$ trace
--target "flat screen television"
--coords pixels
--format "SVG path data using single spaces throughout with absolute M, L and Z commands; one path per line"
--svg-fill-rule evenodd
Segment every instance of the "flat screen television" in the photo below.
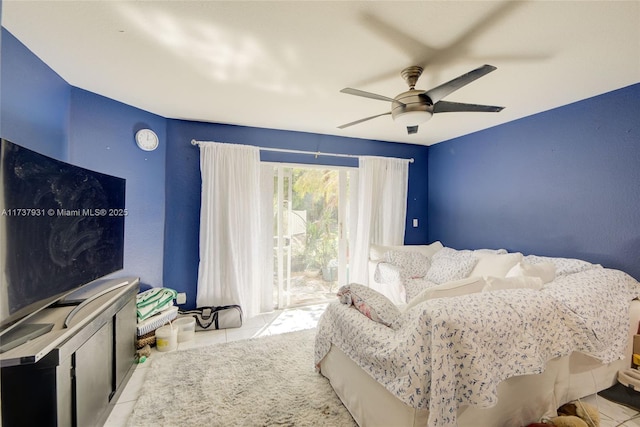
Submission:
M 2 139 L 0 161 L 0 256 L 1 268 L 0 303 L 0 341 L 9 337 L 9 331 L 16 329 L 32 315 L 86 284 L 123 268 L 125 205 L 125 179 L 104 174 L 60 161 Z

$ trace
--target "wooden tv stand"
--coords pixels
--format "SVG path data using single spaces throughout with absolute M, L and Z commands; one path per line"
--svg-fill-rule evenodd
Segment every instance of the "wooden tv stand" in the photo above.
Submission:
M 54 323 L 53 329 L 47 334 L 0 354 L 2 391 L 2 425 L 75 426 L 95 426 L 104 424 L 133 371 L 135 356 L 136 324 L 136 297 L 139 287 L 139 279 L 134 277 L 116 279 L 114 285 L 121 285 L 83 305 L 74 314 L 66 329 L 63 324 L 75 306 L 53 306 L 43 310 L 29 319 L 29 323 Z

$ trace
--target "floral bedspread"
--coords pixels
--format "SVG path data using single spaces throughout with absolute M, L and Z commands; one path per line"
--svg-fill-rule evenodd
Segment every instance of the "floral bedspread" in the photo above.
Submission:
M 318 365 L 333 343 L 377 381 L 404 403 L 414 408 L 430 410 L 428 427 L 455 426 L 457 410 L 460 405 L 492 406 L 497 403 L 497 387 L 500 382 L 513 376 L 544 372 L 547 360 L 579 351 L 600 359 L 605 363 L 621 358 L 624 354 L 629 326 L 629 301 L 640 296 L 640 284 L 622 271 L 599 268 L 559 277 L 539 291 L 530 289 L 513 289 L 428 300 L 403 313 L 400 319 L 402 326 L 395 330 L 369 319 L 352 307 L 337 302 L 329 305 L 318 324 L 314 362 Z

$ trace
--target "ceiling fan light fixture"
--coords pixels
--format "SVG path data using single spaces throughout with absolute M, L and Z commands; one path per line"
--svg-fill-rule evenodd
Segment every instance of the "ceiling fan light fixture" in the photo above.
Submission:
M 394 121 L 395 122 L 403 126 L 416 126 L 426 122 L 431 118 L 432 114 L 427 111 L 417 111 L 410 111 L 400 112 L 396 113 L 393 117 Z

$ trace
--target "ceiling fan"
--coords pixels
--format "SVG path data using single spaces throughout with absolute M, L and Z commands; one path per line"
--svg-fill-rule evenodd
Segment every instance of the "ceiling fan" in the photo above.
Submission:
M 385 115 L 391 115 L 394 121 L 407 127 L 408 134 L 415 134 L 418 130 L 418 125 L 430 119 L 433 114 L 447 112 L 500 112 L 504 107 L 443 101 L 444 97 L 496 69 L 496 67 L 489 65 L 484 65 L 480 67 L 429 90 L 414 89 L 416 84 L 423 71 L 421 66 L 410 66 L 401 71 L 401 75 L 409 86 L 409 91 L 398 94 L 395 98 L 391 98 L 373 93 L 351 88 L 344 88 L 340 92 L 373 99 L 391 102 L 391 111 L 357 120 L 337 127 L 342 129 Z

